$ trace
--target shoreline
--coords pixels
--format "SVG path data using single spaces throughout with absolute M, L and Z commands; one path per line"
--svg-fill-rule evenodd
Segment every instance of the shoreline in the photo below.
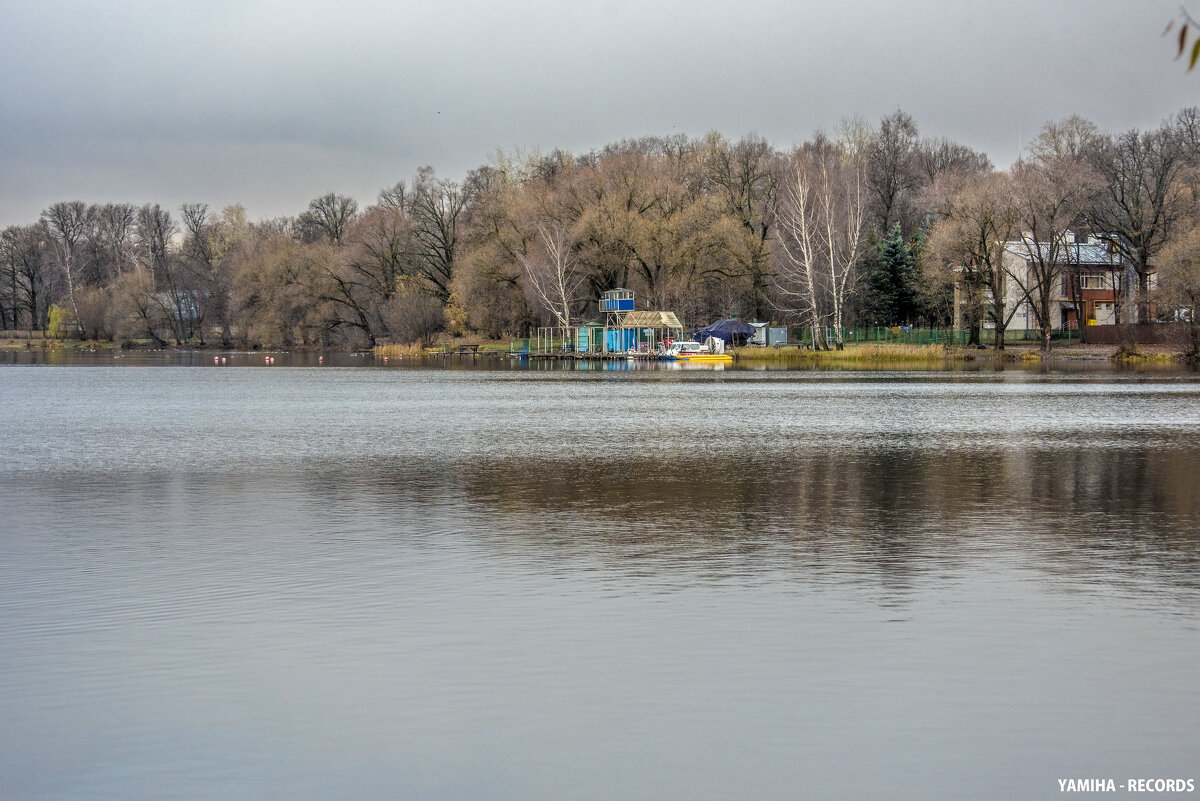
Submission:
M 795 345 L 774 347 L 742 346 L 728 349 L 736 365 L 751 366 L 898 368 L 905 369 L 914 367 L 993 366 L 1031 367 L 1075 364 L 1110 365 L 1117 368 L 1141 365 L 1193 367 L 1194 363 L 1177 346 L 1143 345 L 1133 353 L 1124 353 L 1119 347 L 1081 344 L 1057 347 L 1045 354 L 1035 346 L 1023 345 L 1009 346 L 1004 351 L 960 346 L 857 343 L 848 345 L 842 350 L 811 351 Z M 512 341 L 455 339 L 438 342 L 430 346 L 385 344 L 370 348 L 331 347 L 318 345 L 223 345 L 219 343 L 160 344 L 142 341 L 70 340 L 5 336 L 0 339 L 0 352 L 123 353 L 173 352 L 250 353 L 286 353 L 359 355 L 370 354 L 377 358 L 408 359 L 431 357 L 508 357 Z
M 1187 364 L 1186 354 L 1170 346 L 1152 345 L 1142 346 L 1134 354 L 1122 353 L 1119 347 L 1081 344 L 1053 348 L 1047 353 L 1034 346 L 1010 346 L 1001 352 L 991 348 L 971 348 L 960 346 L 920 345 L 855 344 L 840 350 L 813 351 L 794 346 L 767 348 L 750 346 L 731 349 L 735 362 L 759 363 L 782 362 L 790 364 L 855 364 L 885 362 L 892 363 L 1001 364 L 1007 365 L 1067 362 L 1107 362 L 1112 364 L 1171 363 Z

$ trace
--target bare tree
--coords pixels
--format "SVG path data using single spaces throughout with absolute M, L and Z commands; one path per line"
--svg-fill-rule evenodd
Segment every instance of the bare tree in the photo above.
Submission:
M 146 204 L 139 209 L 136 224 L 137 243 L 143 265 L 147 269 L 157 290 L 151 294 L 151 300 L 160 307 L 164 315 L 169 321 L 176 344 L 180 345 L 191 336 L 193 323 L 195 316 L 194 299 L 175 262 L 172 250 L 172 240 L 178 229 L 170 213 L 156 204 Z
M 0 233 L 0 258 L 3 264 L 4 276 L 0 278 L 0 329 L 10 330 L 18 328 L 18 313 L 20 306 L 18 287 L 18 260 L 16 256 L 16 240 L 19 227 L 11 226 Z
M 306 211 L 299 216 L 298 225 L 303 240 L 308 241 L 323 239 L 335 245 L 340 245 L 348 227 L 355 218 L 358 208 L 358 203 L 349 197 L 330 192 L 311 201 Z
M 124 338 L 147 337 L 159 345 L 167 345 L 158 332 L 171 326 L 169 312 L 156 300 L 154 281 L 149 269 L 143 266 L 135 266 L 118 277 L 112 284 L 112 312 L 114 335 Z
M 1089 161 L 1100 177 L 1102 189 L 1089 209 L 1088 220 L 1094 228 L 1106 235 L 1129 264 L 1136 278 L 1135 305 L 1139 322 L 1149 322 L 1152 261 L 1168 242 L 1178 226 L 1192 217 L 1195 209 L 1193 192 L 1181 178 L 1186 162 L 1180 136 L 1167 125 L 1154 131 L 1142 132 L 1133 130 L 1097 140 Z
M 337 324 L 360 332 L 373 347 L 378 337 L 390 334 L 383 310 L 397 291 L 400 281 L 414 271 L 414 251 L 413 222 L 406 209 L 401 206 L 382 203 L 370 208 L 353 222 L 345 236 L 339 257 L 327 263 L 329 299 L 337 311 Z
M 1006 260 L 1006 271 L 1034 315 L 1041 334 L 1041 349 L 1049 351 L 1057 295 L 1071 263 L 1072 226 L 1080 220 L 1095 191 L 1094 177 L 1081 167 L 1077 160 L 1068 156 L 1049 156 L 1036 162 L 1020 161 L 1012 169 L 1017 207 L 1017 226 L 1023 232 L 1015 247 L 1015 257 Z
M 571 325 L 572 310 L 577 302 L 579 291 L 584 282 L 582 276 L 576 271 L 577 259 L 573 251 L 575 241 L 566 225 L 555 220 L 541 219 L 534 224 L 541 252 L 518 254 L 518 259 L 522 266 L 527 283 L 537 300 L 552 316 L 559 328 L 568 329 Z
M 1189 330 L 1189 349 L 1186 357 L 1193 362 L 1200 360 L 1200 228 L 1195 228 L 1185 236 L 1176 240 L 1162 251 L 1160 261 L 1160 285 L 1163 305 L 1170 310 L 1176 311 L 1178 316 L 1187 321 Z
M 36 328 L 45 329 L 48 305 L 46 301 L 49 264 L 48 242 L 49 238 L 47 228 L 43 220 L 29 226 L 11 226 L 5 229 L 0 237 L 0 252 L 3 257 L 11 306 L 13 328 L 20 327 L 22 309 L 24 311 L 26 326 L 30 333 Z
M 429 283 L 432 294 L 444 303 L 449 299 L 458 243 L 458 224 L 468 200 L 467 194 L 454 182 L 437 179 L 432 167 L 423 167 L 418 172 L 409 195 L 409 211 L 414 223 L 416 269 Z
M 919 185 L 920 178 L 916 158 L 919 132 L 916 123 L 910 115 L 899 109 L 882 119 L 878 130 L 867 151 L 867 180 L 875 201 L 877 218 L 877 230 L 881 232 L 888 231 L 895 222 L 904 223 L 903 217 L 904 205 Z
M 844 347 L 843 331 L 844 313 L 849 295 L 854 286 L 854 269 L 859 259 L 865 223 L 865 179 L 861 162 L 857 159 L 847 158 L 844 152 L 830 149 L 821 159 L 820 202 L 824 228 L 823 238 L 832 304 L 832 316 L 836 348 L 840 350 Z
M 922 180 L 927 185 L 931 185 L 941 177 L 949 173 L 978 177 L 989 174 L 992 170 L 992 164 L 986 155 L 975 151 L 969 147 L 943 137 L 934 139 L 930 138 L 922 140 L 915 151 L 914 160 Z
M 579 220 L 580 255 L 594 292 L 638 282 L 642 296 L 651 306 L 672 302 L 682 286 L 719 277 L 740 280 L 745 272 L 729 261 L 729 236 L 742 237 L 744 229 L 730 217 L 721 213 L 719 198 L 701 191 L 703 165 L 696 149 L 676 140 L 666 156 L 657 160 L 640 148 L 610 153 L 588 168 L 564 191 L 570 195 L 561 202 L 570 218 Z
M 782 257 L 778 268 L 781 293 L 797 301 L 800 315 L 810 329 L 815 349 L 827 346 L 822 331 L 822 297 L 827 301 L 835 334 L 834 347 L 844 348 L 843 326 L 846 303 L 854 284 L 854 268 L 860 257 L 866 210 L 865 181 L 861 162 L 833 143 L 818 136 L 818 140 L 796 153 L 783 184 L 783 195 L 778 213 L 781 231 L 779 238 Z
M 79 311 L 77 301 L 77 289 L 82 279 L 82 274 L 89 264 L 87 256 L 90 242 L 95 233 L 95 210 L 81 201 L 57 202 L 42 213 L 42 218 L 46 224 L 50 236 L 51 252 L 65 282 L 68 301 L 79 326 Z M 78 333 L 81 338 L 86 338 L 86 332 L 80 324 Z
M 779 228 L 778 239 L 781 257 L 778 269 L 780 291 L 790 302 L 801 323 L 809 328 L 813 349 L 824 349 L 823 322 L 820 310 L 817 283 L 820 266 L 818 262 L 820 246 L 816 236 L 820 228 L 818 203 L 809 169 L 799 153 L 793 159 L 793 164 L 784 180 L 782 196 L 778 211 Z
M 1035 162 L 1055 159 L 1082 162 L 1093 152 L 1101 136 L 1099 128 L 1091 121 L 1077 115 L 1073 115 L 1062 120 L 1047 123 L 1038 134 L 1026 147 L 1029 159 Z
M 1007 275 L 1004 266 L 1006 244 L 1015 238 L 1018 214 L 1010 176 L 1004 173 L 994 173 L 984 177 L 961 181 L 940 206 L 940 219 L 933 225 L 927 251 L 955 269 L 960 290 L 965 295 L 973 345 L 980 341 L 980 330 L 985 319 L 990 317 L 995 327 L 995 348 L 1002 351 L 1005 346 L 1005 331 L 1017 307 L 1006 309 Z
M 766 290 L 771 274 L 771 237 L 773 232 L 780 168 L 778 155 L 762 137 L 751 135 L 732 145 L 718 134 L 712 133 L 704 141 L 704 161 L 706 176 L 719 197 L 722 211 L 737 223 L 740 236 L 728 237 L 726 251 L 737 263 L 750 284 L 750 300 L 754 319 L 761 319 L 766 313 Z
M 409 189 L 404 181 L 400 181 L 391 187 L 386 188 L 380 191 L 377 205 L 380 207 L 401 209 L 407 213 L 410 207 L 411 193 Z
M 187 273 L 187 283 L 195 288 L 194 296 L 198 318 L 210 321 L 220 328 L 222 344 L 227 347 L 232 344 L 232 284 L 233 276 L 232 255 L 241 244 L 247 232 L 244 209 L 240 205 L 228 207 L 219 215 L 210 214 L 207 204 L 183 204 L 181 211 L 184 235 L 181 248 L 180 258 Z M 203 326 L 199 329 L 200 340 L 204 339 Z
M 384 315 L 389 335 L 403 343 L 429 343 L 443 325 L 443 311 L 442 304 L 428 292 L 423 280 L 413 276 L 403 276 L 398 282 L 397 289 L 384 308 Z
M 1170 126 L 1176 135 L 1180 147 L 1189 166 L 1193 168 L 1200 167 L 1200 107 L 1192 106 L 1180 110 L 1170 119 Z
M 326 242 L 303 244 L 275 225 L 250 227 L 246 243 L 234 255 L 234 308 L 241 321 L 242 335 L 250 342 L 266 345 L 324 344 L 337 318 L 335 310 L 330 307 L 328 281 L 330 262 L 341 257 L 336 247 Z
M 526 184 L 519 182 L 526 169 L 514 157 L 498 152 L 491 163 L 470 172 L 465 183 L 472 200 L 466 214 L 461 243 L 461 257 L 453 279 L 452 300 L 447 309 L 448 322 L 459 328 L 474 327 L 493 337 L 512 335 L 528 329 L 534 321 L 522 279 L 523 272 L 518 259 L 518 253 L 527 253 L 534 245 L 535 234 L 530 228 L 522 199 Z M 563 219 L 578 220 L 578 205 L 556 200 Z M 577 179 L 579 170 L 572 168 L 562 177 L 568 185 Z M 574 195 L 562 190 L 559 197 L 574 200 Z
M 136 209 L 132 204 L 118 204 L 108 203 L 96 208 L 96 247 L 99 258 L 105 268 L 105 279 L 110 281 L 132 267 L 134 263 L 134 241 Z

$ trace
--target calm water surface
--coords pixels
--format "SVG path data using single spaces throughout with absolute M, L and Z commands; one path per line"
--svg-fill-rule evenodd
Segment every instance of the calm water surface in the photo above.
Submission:
M 0 367 L 0 711 L 0 797 L 18 799 L 400 799 L 1057 798 L 1059 777 L 1200 778 L 1200 385 L 1192 376 L 658 371 L 596 372 L 431 369 L 13 365 Z

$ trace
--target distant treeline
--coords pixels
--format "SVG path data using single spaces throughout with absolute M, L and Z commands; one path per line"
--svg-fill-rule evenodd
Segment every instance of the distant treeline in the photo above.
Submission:
M 620 286 L 636 291 L 638 308 L 673 310 L 689 326 L 732 315 L 809 327 L 819 345 L 822 331 L 856 325 L 950 325 L 956 283 L 971 326 L 1006 323 L 996 244 L 1026 235 L 1051 244 L 1079 231 L 1104 232 L 1147 290 L 1151 273 L 1159 270 L 1162 288 L 1178 290 L 1172 308 L 1195 306 L 1185 290 L 1194 279 L 1200 156 L 1200 110 L 1188 107 L 1153 130 L 1106 133 L 1078 116 L 1047 125 L 1011 170 L 997 171 L 984 154 L 948 139 L 922 137 L 912 117 L 899 110 L 872 124 L 854 117 L 784 153 L 753 134 L 733 143 L 715 132 L 697 140 L 681 136 L 620 141 L 586 154 L 499 153 L 460 182 L 440 179 L 430 167 L 382 191 L 370 207 L 334 192 L 315 199 L 297 216 L 250 222 L 239 205 L 217 211 L 197 202 L 171 211 L 157 205 L 54 203 L 33 223 L 4 229 L 0 246 L 0 329 L 40 329 L 55 336 L 237 346 L 315 344 L 350 346 L 427 341 L 442 333 L 498 338 L 523 334 L 536 326 L 569 326 L 594 318 L 599 293 Z M 1060 276 L 1047 274 L 1025 290 L 1031 302 Z

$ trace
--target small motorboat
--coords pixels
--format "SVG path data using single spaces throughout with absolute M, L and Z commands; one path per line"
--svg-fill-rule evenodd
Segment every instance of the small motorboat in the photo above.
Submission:
M 717 352 L 709 344 L 705 344 L 692 340 L 677 340 L 662 353 L 662 358 L 669 360 L 686 361 L 694 363 L 725 363 L 732 362 L 732 356 L 724 353 L 722 347 L 721 352 Z

